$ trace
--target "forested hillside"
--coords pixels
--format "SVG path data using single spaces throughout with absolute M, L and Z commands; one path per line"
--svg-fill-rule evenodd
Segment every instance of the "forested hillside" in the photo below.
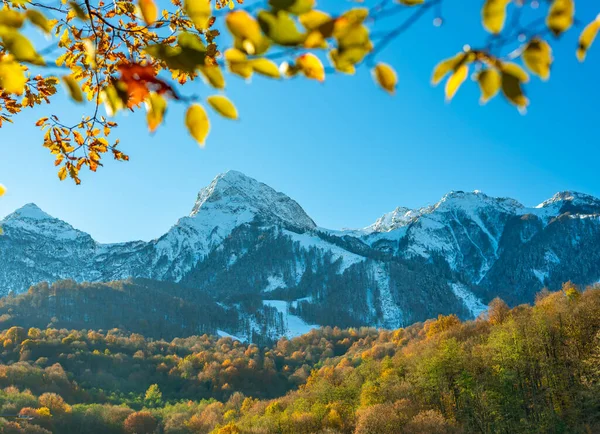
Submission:
M 589 433 L 600 432 L 600 286 L 581 291 L 569 282 L 560 292 L 540 292 L 534 306 L 522 305 L 510 309 L 499 298 L 491 302 L 487 317 L 463 323 L 453 314 L 393 331 L 368 328 L 341 330 L 326 327 L 292 340 L 282 339 L 270 348 L 207 335 L 169 341 L 155 340 L 117 330 L 106 331 L 26 328 L 14 326 L 1 332 L 0 401 L 0 430 L 4 433 L 252 433 L 442 433 L 466 432 L 483 433 L 576 432 Z

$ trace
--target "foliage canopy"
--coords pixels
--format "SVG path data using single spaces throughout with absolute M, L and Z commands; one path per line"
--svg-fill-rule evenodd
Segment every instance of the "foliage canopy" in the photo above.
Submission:
M 378 60 L 383 50 L 429 12 L 437 26 L 442 25 L 441 8 L 450 0 L 379 0 L 371 7 L 351 7 L 337 16 L 317 9 L 315 0 L 249 0 L 180 0 L 2 0 L 3 7 L 0 11 L 0 126 L 24 109 L 50 103 L 62 82 L 67 93 L 76 104 L 90 103 L 91 109 L 76 124 L 64 124 L 56 114 L 50 113 L 36 121 L 44 133 L 43 145 L 52 153 L 61 181 L 69 177 L 79 184 L 81 168 L 96 171 L 107 154 L 120 161 L 129 160 L 111 133 L 117 125 L 113 117 L 121 111 L 146 109 L 149 132 L 155 131 L 162 123 L 169 103 L 186 104 L 185 124 L 194 139 L 203 146 L 210 130 L 210 119 L 205 107 L 210 106 L 215 113 L 230 119 L 238 119 L 236 106 L 225 96 L 226 71 L 247 80 L 255 74 L 274 79 L 299 77 L 323 82 L 330 73 L 353 74 L 361 65 L 371 69 L 374 80 L 387 92 L 393 94 L 399 78 L 391 66 Z M 575 19 L 575 0 L 484 0 L 481 9 L 482 25 L 491 36 L 480 46 L 465 46 L 455 55 L 438 63 L 432 74 L 433 85 L 445 80 L 446 100 L 451 100 L 474 69 L 483 104 L 499 94 L 521 111 L 530 104 L 524 89 L 530 73 L 546 81 L 549 77 L 553 60 L 551 43 L 577 24 L 583 28 L 575 55 L 582 62 L 600 28 L 600 17 Z M 521 23 L 524 8 L 534 8 L 539 17 L 531 23 Z M 44 48 L 36 47 L 37 33 L 42 33 L 51 43 Z M 201 98 L 194 93 L 200 78 L 206 87 L 199 93 L 216 95 Z M 107 116 L 100 114 L 102 105 Z M 398 13 L 408 9 L 408 15 Z

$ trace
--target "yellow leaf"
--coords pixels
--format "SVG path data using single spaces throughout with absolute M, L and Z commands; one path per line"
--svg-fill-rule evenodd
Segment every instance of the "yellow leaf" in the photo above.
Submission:
M 66 75 L 62 77 L 62 78 L 71 98 L 75 101 L 79 103 L 83 102 L 83 95 L 80 87 L 76 80 L 70 75 Z
M 312 10 L 299 16 L 299 20 L 302 25 L 305 29 L 310 31 L 318 29 L 321 26 L 333 20 L 330 15 L 324 12 L 317 10 Z
M 600 13 L 593 22 L 587 25 L 580 35 L 579 39 L 577 52 L 576 54 L 579 61 L 583 62 L 586 56 L 588 51 L 595 39 L 600 28 Z
M 184 0 L 184 9 L 189 18 L 191 19 L 195 27 L 199 30 L 204 30 L 208 28 L 210 20 L 212 14 L 211 1 L 209 0 Z
M 222 71 L 220 67 L 216 65 L 212 66 L 201 66 L 199 69 L 206 82 L 216 89 L 225 89 L 225 80 Z
M 385 90 L 390 94 L 394 94 L 397 83 L 397 75 L 393 68 L 389 65 L 382 63 L 378 63 L 375 67 L 372 72 L 375 81 Z
M 253 68 L 247 58 L 246 54 L 239 50 L 234 48 L 230 49 L 227 49 L 224 54 L 225 60 L 229 71 L 246 79 L 251 77 L 253 72 Z
M 20 28 L 24 24 L 25 16 L 21 13 L 15 10 L 9 9 L 0 10 L 0 26 L 3 26 L 16 29 Z
M 522 55 L 523 61 L 530 71 L 545 80 L 549 79 L 550 73 L 550 68 L 553 60 L 552 55 L 552 50 L 550 46 L 546 41 L 537 38 L 533 38 L 527 45 Z
M 511 0 L 486 0 L 482 9 L 482 20 L 484 28 L 490 33 L 497 34 L 501 32 L 504 26 L 507 12 L 506 9 Z
M 69 13 L 71 13 L 78 18 L 83 21 L 87 21 L 89 20 L 88 13 L 76 2 L 78 1 L 70 1 L 69 4 L 69 9 L 70 9 Z
M 299 31 L 296 25 L 296 21 L 292 18 L 290 14 L 283 10 L 279 10 L 271 12 L 265 11 L 263 10 L 258 13 L 258 20 L 261 28 L 269 39 L 278 45 L 287 46 L 295 46 L 303 43 L 306 37 L 305 34 Z
M 4 195 L 6 192 L 7 191 L 5 187 L 3 186 L 5 185 L 0 184 L 0 197 Z
M 434 69 L 431 81 L 435 86 L 450 72 L 455 69 L 460 63 L 464 61 L 466 55 L 464 52 L 460 52 L 455 56 L 451 58 L 444 60 L 437 64 Z
M 226 24 L 231 34 L 239 41 L 241 46 L 250 54 L 255 54 L 259 52 L 259 47 L 264 46 L 263 38 L 259 24 L 248 12 L 241 10 L 229 13 L 226 18 Z
M 521 86 L 521 77 L 516 76 L 509 72 L 504 69 L 501 73 L 501 79 L 502 83 L 501 87 L 504 95 L 511 103 L 522 109 L 526 108 L 529 103 L 529 101 L 525 96 Z
M 557 36 L 569 29 L 573 25 L 575 10 L 574 0 L 554 0 L 550 8 L 546 21 L 548 28 Z
M 192 104 L 187 111 L 185 119 L 185 124 L 192 137 L 203 147 L 207 136 L 210 130 L 210 123 L 205 110 L 200 104 Z
M 280 78 L 281 74 L 278 66 L 272 61 L 268 59 L 262 58 L 258 58 L 250 61 L 251 68 L 257 73 L 271 78 Z
M 501 68 L 502 72 L 504 72 L 516 77 L 521 82 L 527 83 L 529 80 L 529 76 L 525 70 L 518 65 L 514 63 L 506 62 L 507 63 L 502 63 Z
M 45 63 L 43 59 L 36 51 L 33 45 L 28 38 L 24 36 L 16 30 L 9 30 L 7 31 L 3 31 L 0 35 L 4 44 L 4 48 L 14 56 L 16 60 L 27 62 L 37 65 L 44 65 Z
M 321 82 L 325 80 L 325 72 L 324 67 L 321 61 L 318 57 L 311 53 L 307 53 L 300 56 L 296 59 L 296 64 L 298 68 L 302 71 L 307 78 L 311 79 L 315 79 Z
M 64 165 L 58 172 L 58 176 L 61 181 L 63 181 L 66 179 L 67 175 L 67 169 Z
M 479 72 L 477 76 L 477 80 L 482 94 L 480 100 L 483 105 L 492 98 L 497 95 L 500 89 L 501 85 L 501 77 L 499 72 L 495 69 L 486 69 Z
M 152 25 L 157 20 L 159 11 L 157 6 L 154 0 L 139 0 L 138 3 L 141 13 L 143 19 L 147 25 Z
M 167 105 L 167 101 L 160 95 L 152 91 L 149 95 L 146 101 L 147 117 L 147 121 L 148 127 L 150 132 L 154 132 L 157 128 L 163 121 L 164 115 L 166 111 Z
M 236 108 L 234 105 L 227 97 L 219 95 L 215 95 L 207 98 L 209 105 L 222 116 L 231 119 L 238 119 L 238 113 Z
M 24 92 L 24 88 L 27 81 L 22 67 L 19 63 L 12 61 L 5 61 L 0 62 L 0 86 L 5 92 L 20 95 Z
M 51 21 L 47 19 L 45 15 L 35 9 L 28 9 L 26 12 L 26 17 L 31 23 L 39 28 L 43 31 L 48 34 L 52 29 L 52 25 Z
M 450 101 L 454 96 L 459 88 L 466 79 L 468 75 L 469 69 L 468 64 L 464 63 L 459 66 L 449 78 L 446 83 L 445 90 L 446 101 Z

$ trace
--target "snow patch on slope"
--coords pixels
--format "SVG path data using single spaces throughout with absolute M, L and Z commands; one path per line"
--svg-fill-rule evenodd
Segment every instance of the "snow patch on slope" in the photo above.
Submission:
M 320 326 L 306 323 L 303 319 L 298 316 L 289 313 L 288 302 L 284 300 L 263 300 L 263 304 L 275 308 L 283 317 L 283 322 L 285 330 L 284 335 L 289 338 L 300 336 L 307 333 Z
M 487 310 L 487 306 L 481 302 L 482 301 L 478 298 L 464 285 L 456 283 L 451 283 L 451 288 L 456 297 L 462 301 L 464 305 L 469 311 L 474 318 L 477 318 L 479 315 Z

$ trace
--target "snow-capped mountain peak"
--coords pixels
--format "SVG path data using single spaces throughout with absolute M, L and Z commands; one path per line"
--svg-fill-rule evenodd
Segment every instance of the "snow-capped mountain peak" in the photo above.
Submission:
M 584 211 L 588 213 L 592 212 L 596 213 L 600 211 L 600 201 L 599 199 L 587 194 L 571 191 L 565 191 L 557 193 L 549 199 L 536 206 L 537 209 L 546 208 L 554 208 L 558 212 L 571 212 L 576 208 Z
M 287 196 L 260 182 L 238 171 L 231 170 L 216 176 L 209 186 L 204 188 L 200 191 L 190 217 L 195 217 L 202 213 L 207 211 L 211 212 L 217 210 L 233 214 L 250 213 L 268 220 L 276 220 L 280 223 L 288 224 L 304 229 L 315 229 L 317 224 L 309 217 L 298 203 Z
M 6 221 L 16 219 L 46 220 L 53 220 L 54 218 L 40 209 L 37 205 L 33 203 L 29 203 L 18 209 L 14 212 L 5 218 Z
M 365 229 L 366 233 L 375 232 L 387 232 L 408 225 L 412 220 L 420 215 L 420 211 L 411 209 L 404 207 L 397 207 L 395 210 L 385 214 L 374 223 L 366 228 Z
M 18 209 L 11 214 L 5 217 L 1 222 L 4 231 L 8 233 L 15 231 L 30 235 L 40 235 L 46 238 L 58 240 L 73 240 L 80 237 L 92 239 L 89 235 L 77 230 L 67 223 L 48 214 L 41 209 L 34 203 L 29 203 Z

